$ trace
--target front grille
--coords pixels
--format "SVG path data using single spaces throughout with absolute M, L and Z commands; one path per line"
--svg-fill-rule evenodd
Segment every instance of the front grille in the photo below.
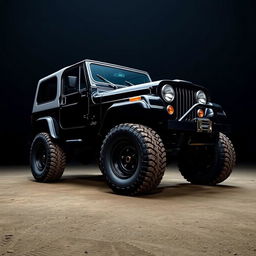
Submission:
M 191 89 L 176 87 L 175 89 L 176 107 L 176 119 L 178 119 L 184 115 L 196 102 L 195 97 L 195 91 Z M 183 120 L 188 121 L 194 119 L 196 116 L 196 111 L 195 109 L 191 111 Z

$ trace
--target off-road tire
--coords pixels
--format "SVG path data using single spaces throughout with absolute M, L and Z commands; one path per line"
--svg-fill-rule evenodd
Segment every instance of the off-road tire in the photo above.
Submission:
M 104 139 L 101 149 L 100 154 L 99 166 L 110 188 L 116 193 L 126 195 L 134 195 L 147 193 L 155 189 L 160 183 L 165 171 L 166 165 L 166 152 L 162 141 L 159 135 L 152 129 L 143 125 L 127 123 L 120 124 L 111 129 Z M 126 140 L 133 145 L 138 151 L 138 164 L 135 171 L 128 177 L 119 177 L 119 173 L 116 174 L 116 165 L 114 163 L 114 157 L 118 143 L 124 143 Z
M 36 135 L 31 145 L 30 154 L 30 161 L 32 174 L 37 182 L 53 182 L 58 181 L 61 177 L 64 171 L 66 163 L 66 157 L 64 152 L 60 146 L 55 142 L 52 139 L 48 133 L 43 132 Z M 40 163 L 38 155 L 40 152 L 38 153 L 39 149 L 45 152 L 44 164 Z
M 178 163 L 179 169 L 181 173 L 185 179 L 193 184 L 210 185 L 215 185 L 222 182 L 227 179 L 230 175 L 235 164 L 236 156 L 234 148 L 231 141 L 225 134 L 219 133 L 218 139 L 214 146 L 198 146 L 197 148 L 194 146 L 188 146 L 182 150 L 180 154 Z

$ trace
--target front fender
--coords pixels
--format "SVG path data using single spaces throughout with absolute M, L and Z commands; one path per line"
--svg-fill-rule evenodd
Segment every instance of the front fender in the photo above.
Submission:
M 141 98 L 143 99 L 136 101 L 132 102 L 128 101 L 115 103 L 109 107 L 105 113 L 101 127 L 101 130 L 105 129 L 105 127 L 109 128 L 114 125 L 119 123 L 128 122 L 134 122 L 144 124 L 146 124 L 150 122 L 154 122 L 157 119 L 161 119 L 161 117 L 163 113 L 164 108 L 163 106 L 155 105 L 150 104 L 150 103 L 147 98 L 143 97 Z

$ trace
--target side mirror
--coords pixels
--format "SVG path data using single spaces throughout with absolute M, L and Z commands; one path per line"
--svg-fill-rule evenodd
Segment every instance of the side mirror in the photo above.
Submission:
M 67 77 L 68 87 L 71 88 L 77 88 L 78 86 L 77 87 L 78 83 L 78 77 L 74 76 L 69 76 Z

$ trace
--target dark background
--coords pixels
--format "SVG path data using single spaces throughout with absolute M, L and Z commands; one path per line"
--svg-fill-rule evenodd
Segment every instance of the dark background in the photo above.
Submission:
M 30 116 L 37 80 L 63 67 L 74 63 L 83 59 L 88 58 L 130 66 L 148 71 L 154 80 L 166 78 L 178 78 L 195 82 L 209 88 L 213 101 L 222 105 L 230 118 L 232 125 L 232 132 L 231 136 L 236 148 L 239 162 L 255 162 L 256 152 L 255 148 L 256 138 L 255 134 L 256 126 L 255 116 L 256 106 L 254 92 L 255 84 L 255 59 L 256 55 L 255 24 L 256 1 L 226 0 L 198 1 L 194 0 L 146 1 L 75 1 L 56 1 L 52 0 L 38 1 L 19 0 L 0 1 L 0 118 L 0 142 L 1 147 L 0 164 L 23 164 L 28 162 L 28 152 L 30 135 Z

